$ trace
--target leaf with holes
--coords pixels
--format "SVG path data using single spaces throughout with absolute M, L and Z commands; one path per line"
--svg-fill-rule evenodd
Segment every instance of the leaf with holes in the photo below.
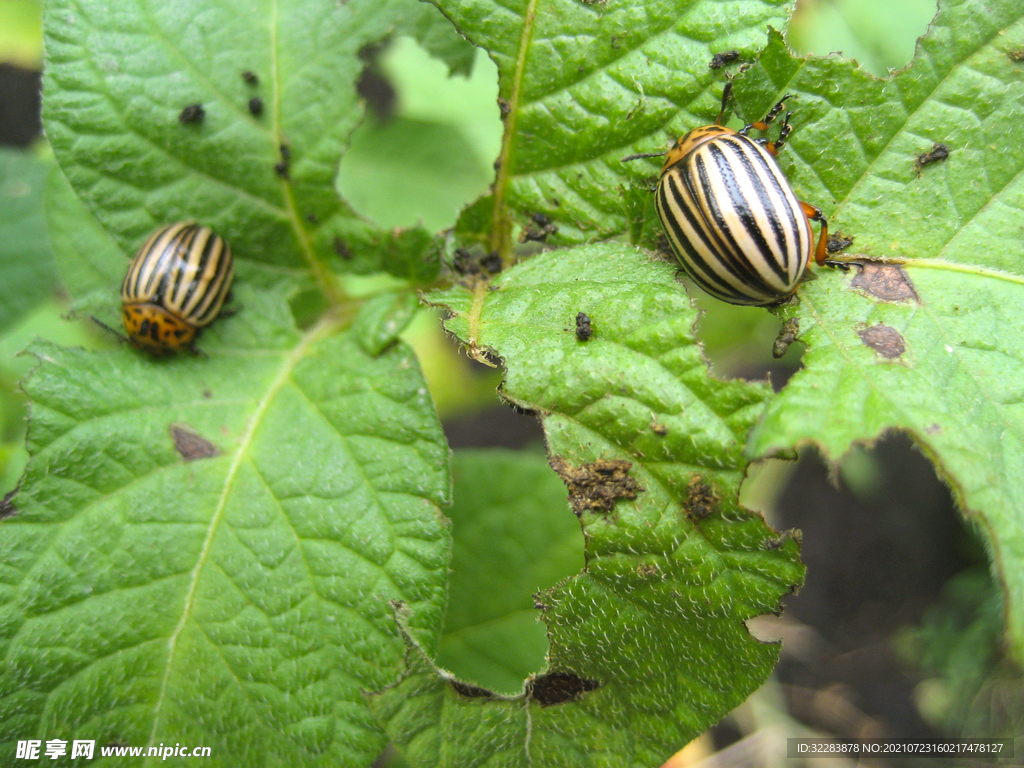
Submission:
M 524 228 L 533 227 L 529 217 L 541 213 L 558 227 L 546 240 L 551 243 L 576 243 L 624 233 L 629 227 L 629 215 L 619 191 L 639 182 L 644 169 L 630 170 L 619 161 L 625 155 L 659 150 L 697 124 L 705 124 L 718 109 L 723 75 L 708 67 L 715 52 L 738 50 L 749 61 L 764 44 L 767 25 L 783 26 L 790 10 L 785 0 L 737 0 L 725 4 L 708 0 L 655 0 L 638 4 L 629 0 L 572 0 L 495 2 L 491 0 L 432 0 L 471 42 L 487 49 L 499 68 L 499 96 L 507 113 L 493 206 L 497 221 L 503 221 L 507 206 Z
M 44 117 L 47 134 L 68 181 L 129 257 L 155 228 L 170 221 L 198 219 L 214 228 L 232 245 L 241 277 L 264 272 L 258 282 L 314 276 L 329 295 L 336 293 L 328 268 L 362 272 L 384 269 L 425 281 L 437 273 L 436 260 L 423 261 L 421 238 L 374 231 L 343 204 L 333 185 L 340 157 L 363 112 L 354 84 L 363 66 L 357 54 L 362 45 L 386 37 L 405 4 L 396 0 L 353 0 L 347 3 L 272 0 L 255 4 L 234 0 L 216 5 L 197 0 L 158 4 L 140 0 L 111 5 L 100 0 L 56 0 L 45 5 L 46 59 L 44 83 Z
M 780 600 L 803 579 L 794 538 L 773 532 L 759 516 L 741 508 L 736 497 L 744 472 L 743 444 L 771 391 L 764 385 L 711 380 L 691 329 L 697 315 L 669 266 L 621 245 L 602 245 L 543 254 L 473 288 L 456 287 L 428 298 L 453 314 L 445 325 L 477 353 L 501 357 L 507 372 L 502 392 L 512 403 L 541 413 L 553 467 L 568 488 L 570 503 L 583 525 L 586 565 L 581 573 L 537 595 L 537 606 L 548 627 L 548 669 L 529 680 L 523 695 L 508 697 L 456 681 L 432 668 L 411 643 L 407 676 L 373 703 L 390 734 L 416 766 L 478 765 L 656 766 L 724 715 L 764 681 L 778 657 L 778 645 L 755 640 L 746 629 L 745 619 L 780 609 Z M 590 317 L 592 334 L 586 340 L 577 336 L 575 319 L 581 310 Z
M 436 646 L 445 599 L 450 541 L 439 508 L 449 502 L 448 450 L 412 350 L 398 341 L 374 356 L 329 319 L 300 334 L 282 297 L 241 288 L 249 317 L 222 319 L 202 339 L 209 358 L 183 357 L 155 363 L 129 348 L 101 355 L 40 342 L 31 347 L 41 364 L 25 387 L 32 400 L 31 463 L 0 537 L 3 660 L 0 667 L 3 754 L 14 755 L 16 739 L 89 739 L 103 745 L 191 744 L 211 747 L 210 766 L 294 764 L 366 768 L 385 745 L 362 694 L 395 680 L 402 652 L 388 601 L 409 605 L 414 635 L 429 649 Z
M 793 59 L 778 35 L 737 90 L 760 98 L 742 102 L 748 116 L 761 113 L 780 93 L 793 92 L 796 129 L 781 159 L 799 195 L 825 209 L 833 226 L 856 240 L 840 257 L 859 263 L 848 272 L 818 269 L 819 279 L 800 288 L 800 304 L 784 313 L 799 318 L 805 366 L 770 405 L 765 419 L 754 431 L 748 453 L 753 457 L 803 443 L 814 444 L 835 461 L 857 440 L 871 440 L 887 429 L 906 429 L 936 464 L 968 518 L 975 521 L 988 539 L 996 576 L 1003 586 L 1011 647 L 1024 660 L 1024 351 L 1024 139 L 1024 67 L 1007 54 L 1024 48 L 1024 7 L 1014 1 L 945 0 L 910 67 L 881 82 L 840 59 Z M 948 158 L 921 165 L 917 158 L 932 151 L 936 143 L 948 147 Z

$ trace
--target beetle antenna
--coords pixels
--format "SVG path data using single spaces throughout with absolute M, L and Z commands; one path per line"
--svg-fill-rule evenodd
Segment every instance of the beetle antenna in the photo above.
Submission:
M 619 161 L 623 163 L 639 159 L 651 158 L 656 157 L 661 157 L 667 154 L 668 150 L 665 151 L 652 153 L 642 153 L 626 156 Z
M 117 337 L 121 343 L 130 343 L 129 338 L 115 329 L 105 323 L 94 316 L 90 315 L 90 319 L 95 323 Z

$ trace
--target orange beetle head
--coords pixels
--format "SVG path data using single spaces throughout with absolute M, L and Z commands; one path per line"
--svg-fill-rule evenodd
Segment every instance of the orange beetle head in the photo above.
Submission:
M 672 148 L 668 151 L 665 163 L 662 169 L 662 174 L 690 153 L 699 145 L 719 136 L 737 133 L 733 129 L 718 125 L 710 125 L 697 128 L 690 131 L 678 140 Z
M 130 342 L 138 348 L 158 356 L 191 348 L 197 333 L 197 328 L 184 322 L 156 304 L 148 303 L 125 303 L 123 309 L 123 319 Z

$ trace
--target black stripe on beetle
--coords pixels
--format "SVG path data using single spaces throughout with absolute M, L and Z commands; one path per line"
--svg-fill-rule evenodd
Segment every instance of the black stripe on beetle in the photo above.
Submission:
M 729 93 L 728 85 L 723 93 L 722 107 L 717 124 L 697 128 L 682 136 L 668 153 L 656 191 L 656 208 L 670 244 L 684 271 L 703 289 L 721 299 L 734 304 L 771 305 L 792 296 L 803 279 L 812 255 L 819 266 L 826 261 L 827 224 L 820 210 L 798 200 L 774 158 L 790 133 L 790 112 L 784 115 L 777 140 L 747 138 L 750 129 L 765 131 L 782 112 L 788 95 L 775 105 L 764 119 L 736 131 L 721 125 Z M 822 224 L 816 246 L 812 241 L 811 220 Z
M 121 288 L 124 322 L 130 342 L 154 354 L 163 354 L 191 347 L 199 331 L 216 319 L 229 293 L 234 272 L 232 255 L 227 243 L 208 227 L 186 222 L 164 226 L 153 233 L 132 260 Z

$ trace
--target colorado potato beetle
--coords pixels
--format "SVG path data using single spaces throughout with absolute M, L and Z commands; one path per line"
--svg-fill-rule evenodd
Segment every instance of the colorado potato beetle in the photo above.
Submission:
M 232 255 L 227 243 L 208 227 L 189 222 L 166 225 L 154 232 L 132 260 L 121 288 L 124 324 L 131 343 L 148 352 L 159 355 L 191 348 L 199 332 L 217 317 L 229 291 L 234 272 Z
M 788 94 L 761 120 L 736 131 L 721 124 L 730 90 L 728 83 L 723 93 L 722 110 L 715 124 L 697 128 L 682 136 L 668 152 L 655 193 L 657 212 L 674 252 L 686 273 L 705 291 L 731 304 L 764 306 L 780 302 L 794 293 L 807 269 L 813 248 L 810 220 L 821 223 L 821 231 L 814 254 L 817 265 L 826 261 L 827 223 L 820 209 L 798 200 L 774 158 L 789 136 L 791 112 L 785 113 L 777 141 L 748 138 L 750 129 L 766 131 L 784 108 Z

